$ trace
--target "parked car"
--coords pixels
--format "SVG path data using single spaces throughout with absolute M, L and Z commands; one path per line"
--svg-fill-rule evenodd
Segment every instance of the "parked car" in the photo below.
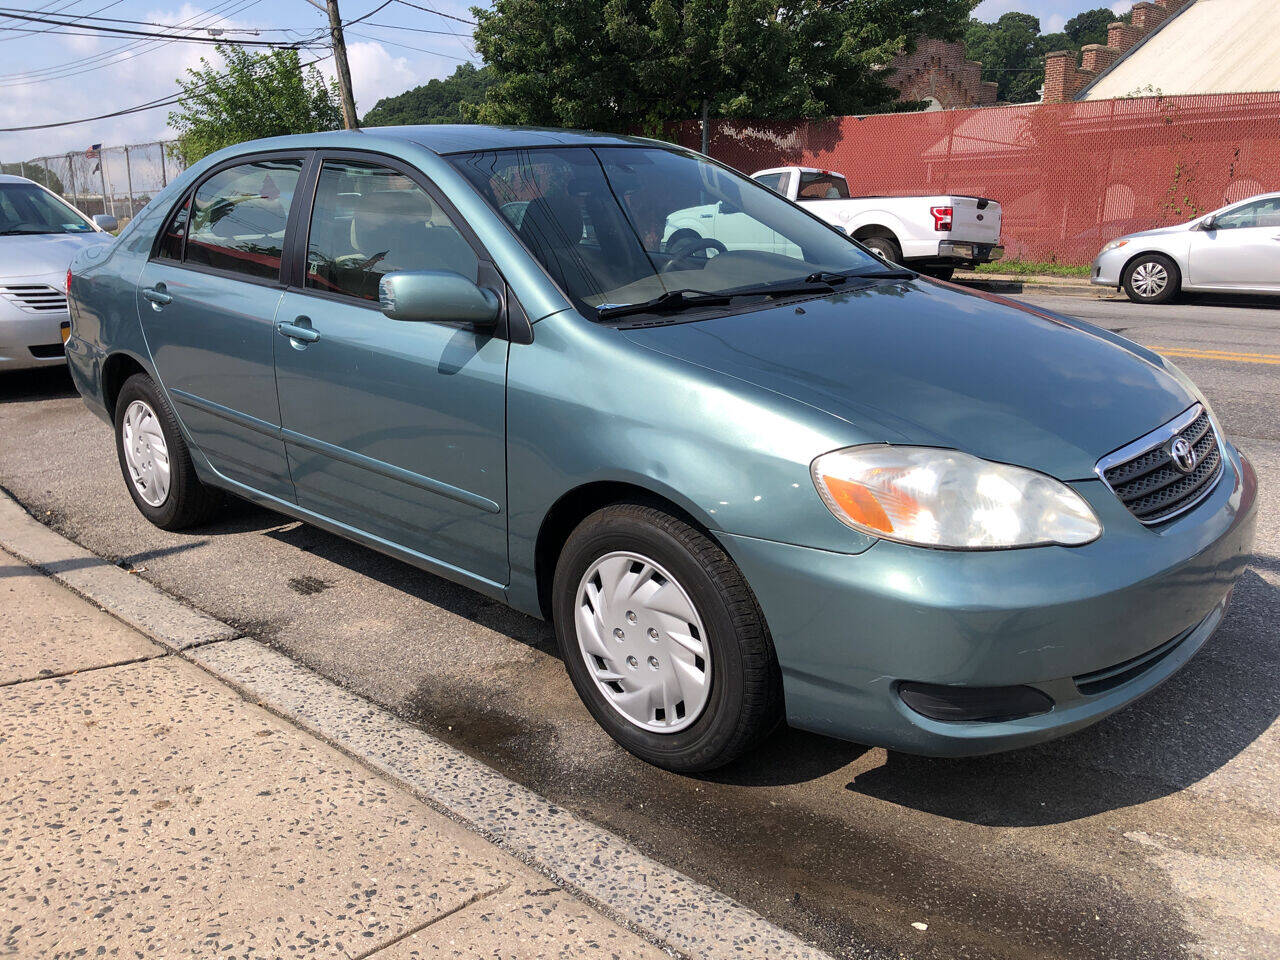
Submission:
M 683 148 L 632 137 L 510 128 L 421 126 L 282 137 L 228 148 L 192 166 L 135 218 L 114 246 L 83 250 L 72 269 L 70 369 L 88 405 L 113 426 L 124 483 L 141 513 L 166 530 L 201 523 L 226 490 L 553 620 L 567 671 L 591 714 L 621 745 L 656 765 L 703 771 L 737 758 L 778 722 L 905 751 L 952 756 L 1008 749 L 1077 730 L 1146 693 L 1187 662 L 1216 629 L 1252 544 L 1256 477 L 1188 378 L 1155 353 L 1090 324 L 931 281 L 887 264 L 775 192 Z M 790 246 L 702 248 L 663 249 L 671 212 L 722 203 Z
M 105 230 L 116 229 L 113 217 L 88 217 L 39 184 L 22 177 L 0 174 L 0 371 L 64 364 L 63 330 L 68 320 L 65 291 L 68 266 L 75 254 L 87 246 L 109 243 L 113 238 Z
M 957 195 L 895 197 L 875 196 L 852 197 L 846 177 L 834 171 L 793 166 L 772 168 L 755 173 L 752 178 L 807 209 L 855 239 L 889 262 L 904 264 L 941 279 L 950 279 L 955 268 L 972 268 L 978 264 L 1000 259 L 1004 249 L 999 245 L 1002 211 L 999 203 L 991 199 Z M 736 221 L 735 237 L 750 229 L 749 217 Z M 718 214 L 733 220 L 736 214 L 722 211 Z M 690 223 L 685 227 L 697 229 L 696 224 Z M 726 228 L 717 235 L 731 233 Z
M 1178 225 L 1125 235 L 1106 244 L 1092 264 L 1091 283 L 1124 290 L 1131 301 L 1139 303 L 1169 303 L 1181 292 L 1280 293 L 1280 192 L 1255 196 Z

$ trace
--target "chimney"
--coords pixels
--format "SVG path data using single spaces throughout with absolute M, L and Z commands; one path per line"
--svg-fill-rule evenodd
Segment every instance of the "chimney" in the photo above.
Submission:
M 1148 0 L 1134 4 L 1131 18 L 1133 26 L 1139 30 L 1142 35 L 1146 35 L 1160 25 L 1168 15 L 1165 9 Z
M 1087 44 L 1082 49 L 1082 68 L 1097 73 L 1102 72 L 1119 58 L 1119 52 L 1111 47 L 1099 44 Z
M 1043 103 L 1061 103 L 1071 100 L 1080 87 L 1074 52 L 1069 50 L 1048 52 L 1045 57 L 1045 78 L 1043 92 Z
M 1154 0 L 1155 4 L 1165 10 L 1167 16 L 1170 17 L 1182 8 L 1187 0 Z
M 1109 24 L 1107 46 L 1121 53 L 1125 52 L 1140 40 L 1144 32 L 1132 25 L 1119 20 Z

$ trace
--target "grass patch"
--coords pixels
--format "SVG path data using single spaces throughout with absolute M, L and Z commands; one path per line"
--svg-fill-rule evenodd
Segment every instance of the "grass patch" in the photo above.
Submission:
M 1026 276 L 1038 275 L 1045 276 L 1089 278 L 1091 269 L 1090 265 L 1073 265 L 1050 262 L 1038 262 L 1013 259 L 984 263 L 977 266 L 974 272 L 993 274 L 1010 274 Z

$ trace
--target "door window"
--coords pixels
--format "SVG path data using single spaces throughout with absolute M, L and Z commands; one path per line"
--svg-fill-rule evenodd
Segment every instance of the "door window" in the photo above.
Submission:
M 478 278 L 478 257 L 450 219 L 420 186 L 398 171 L 365 161 L 325 160 L 320 173 L 308 236 L 306 287 L 377 302 L 379 283 L 384 274 L 403 271 L 442 270 L 456 272 L 474 281 Z
M 180 206 L 175 210 L 165 228 L 160 241 L 156 256 L 162 259 L 181 261 L 183 253 L 183 243 L 185 239 L 189 218 L 191 198 L 188 196 Z
M 195 193 L 185 253 L 186 262 L 219 268 L 248 276 L 278 280 L 289 209 L 302 167 L 301 159 L 272 159 L 251 162 L 220 171 L 205 181 Z
M 1280 197 L 1274 197 L 1248 203 L 1216 217 L 1213 222 L 1214 229 L 1234 229 L 1258 227 L 1280 227 Z
M 786 173 L 779 172 L 770 174 L 761 175 L 754 178 L 760 184 L 780 194 L 783 193 L 782 185 Z

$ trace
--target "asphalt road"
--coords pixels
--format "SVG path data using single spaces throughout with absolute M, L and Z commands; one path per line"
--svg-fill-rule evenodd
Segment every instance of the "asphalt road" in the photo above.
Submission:
M 735 897 L 840 957 L 1160 959 L 1201 956 L 1280 957 L 1280 427 L 1280 303 L 1205 301 L 1144 309 L 1121 301 L 1038 297 L 1034 301 L 1168 351 L 1205 390 L 1228 431 L 1256 464 L 1263 488 L 1258 553 L 1216 638 L 1175 679 L 1120 714 L 1066 740 L 991 758 L 945 761 L 920 759 L 789 731 L 779 732 L 758 754 L 712 777 L 691 780 L 652 769 L 612 745 L 575 699 L 546 624 L 316 529 L 246 505 L 234 506 L 218 524 L 188 535 L 165 534 L 142 521 L 124 490 L 107 427 L 87 413 L 62 373 L 0 375 L 0 484 L 60 531 L 477 756 L 514 779 L 629 838 L 653 856 Z

